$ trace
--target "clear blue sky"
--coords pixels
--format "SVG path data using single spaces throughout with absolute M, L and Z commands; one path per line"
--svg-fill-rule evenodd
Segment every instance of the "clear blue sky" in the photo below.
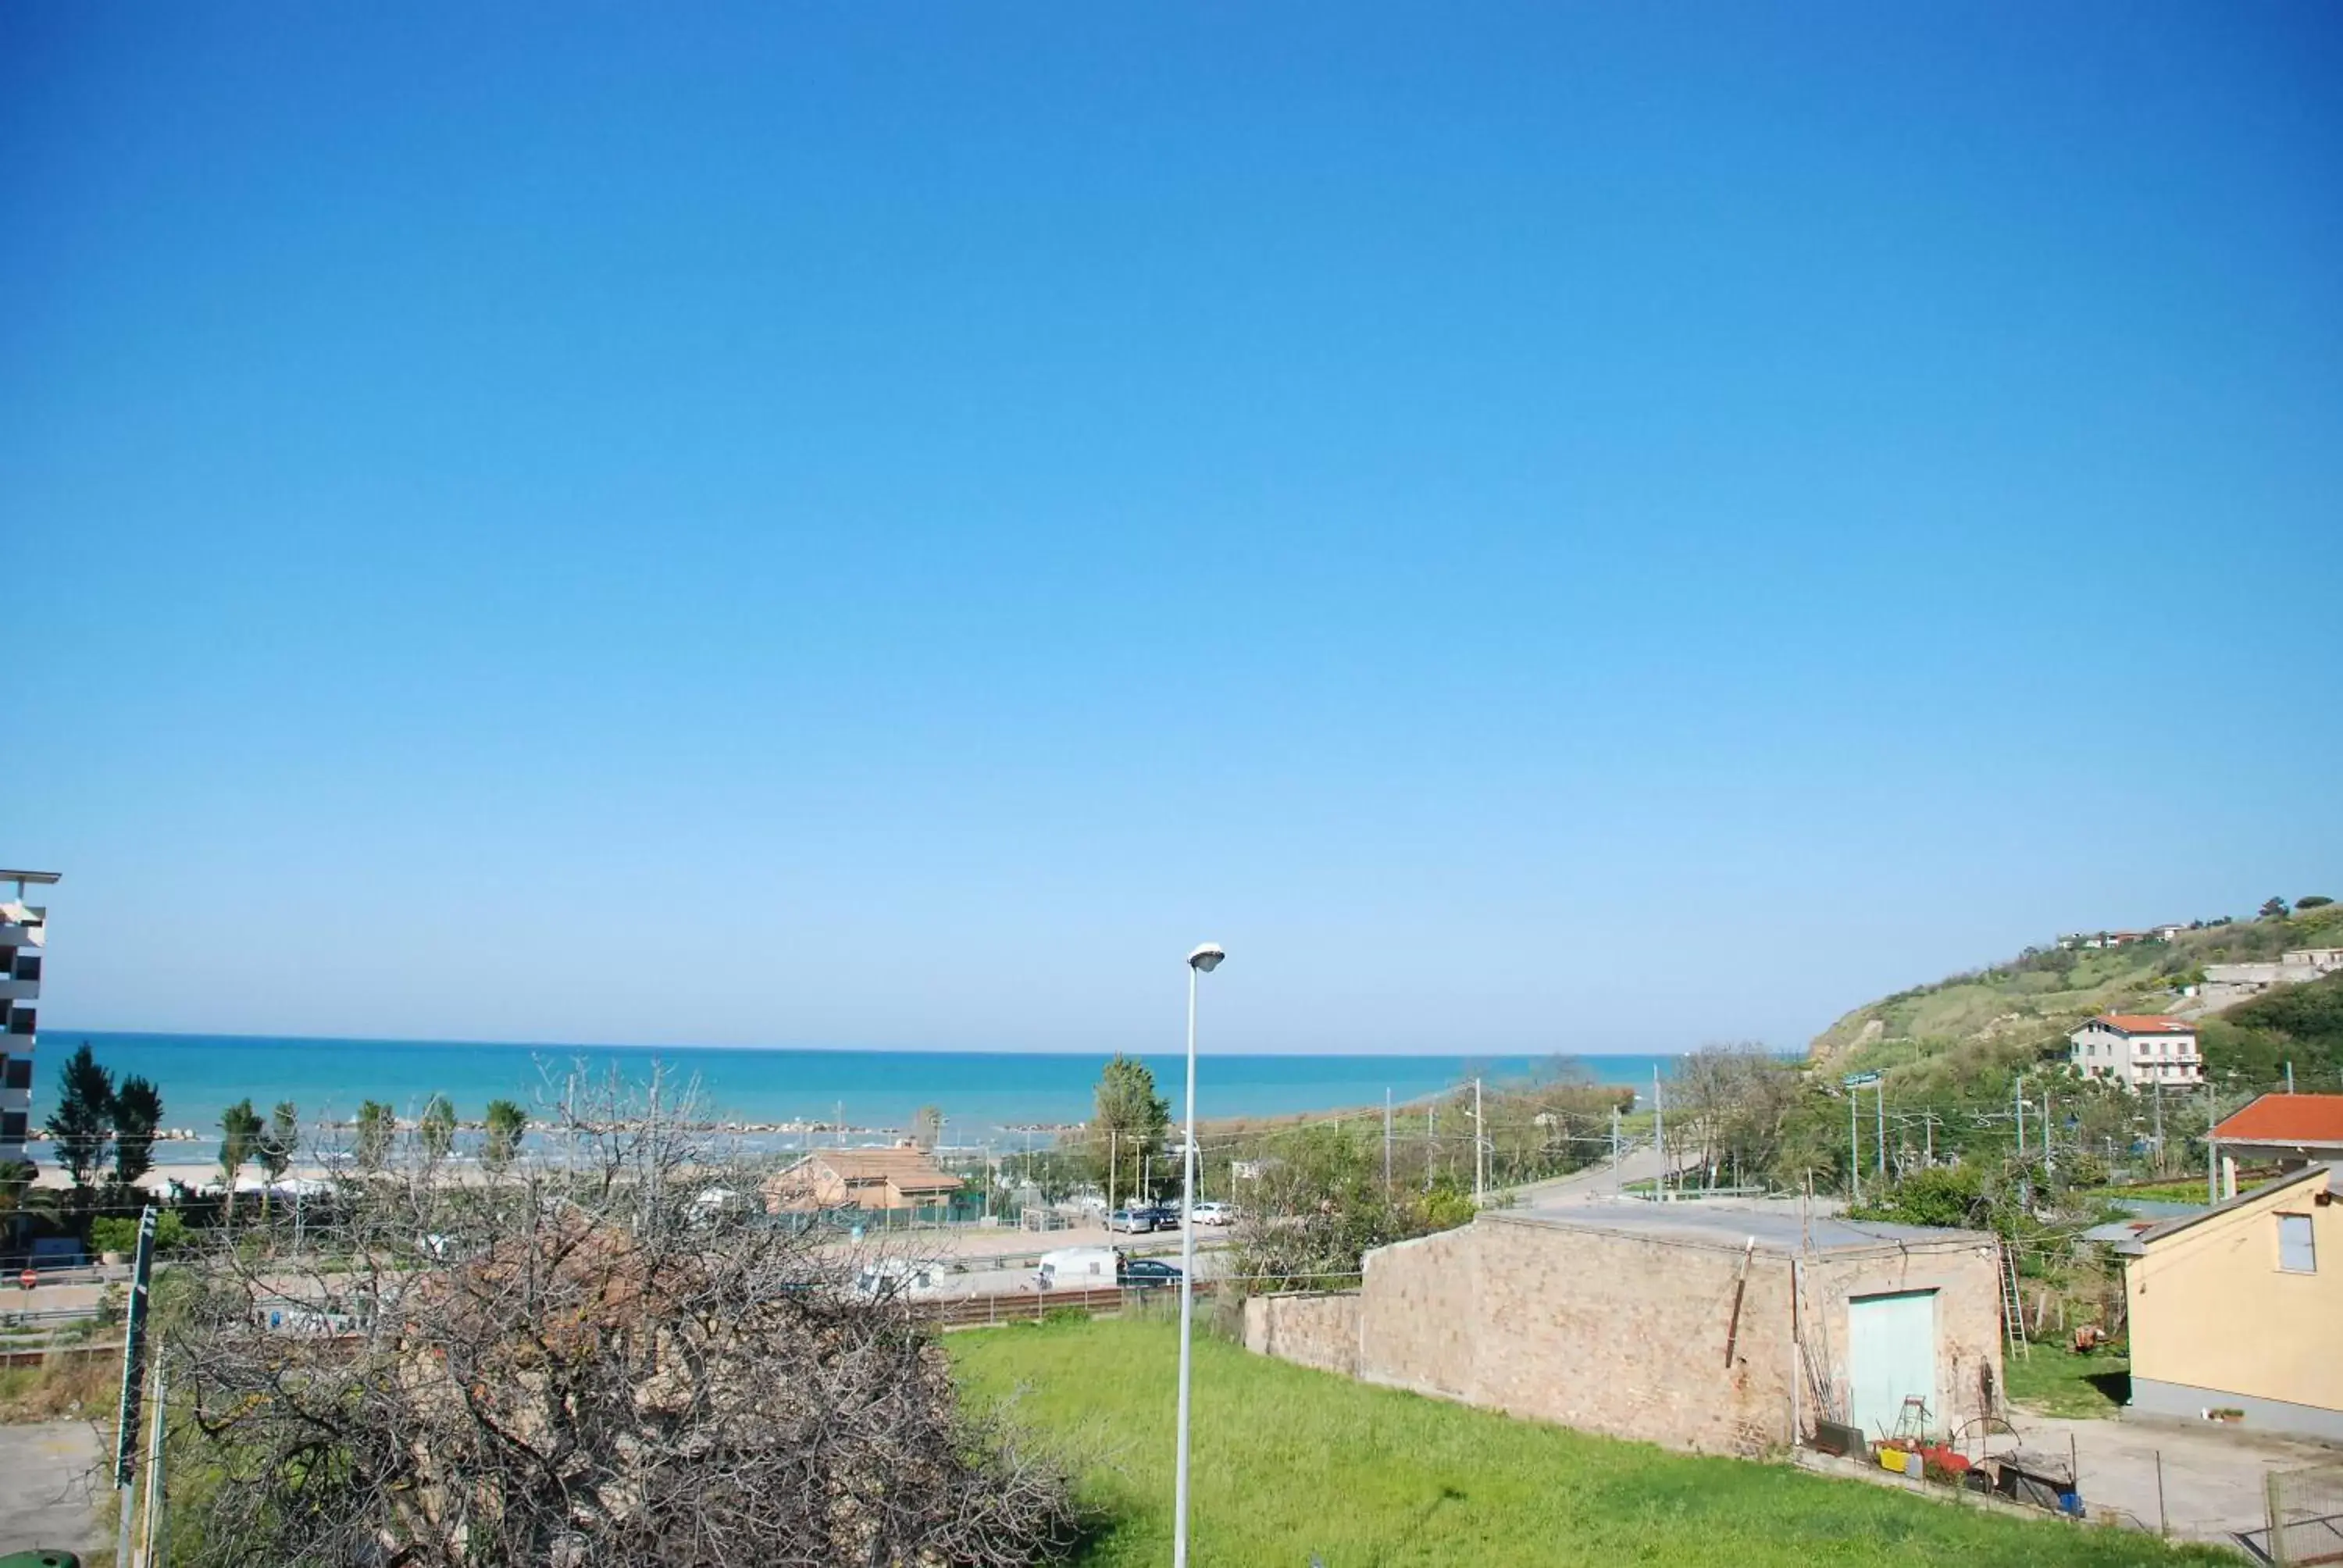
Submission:
M 1221 939 L 1205 1041 L 1222 1050 L 1629 1050 L 1749 1037 L 1794 1047 L 1848 1005 L 2072 928 L 2194 917 L 2342 887 L 2343 11 L 2288 0 L 2264 5 L 1483 6 L 5 6 L 0 25 L 0 521 L 14 636 L 0 863 L 56 867 L 51 1025 L 555 1040 L 1078 1049 L 1177 1043 L 1185 950 Z

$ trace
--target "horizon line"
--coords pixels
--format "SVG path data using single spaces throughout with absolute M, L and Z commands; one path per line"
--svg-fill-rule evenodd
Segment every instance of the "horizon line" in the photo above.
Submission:
M 143 1036 L 175 1040 L 447 1047 L 478 1046 L 529 1050 L 658 1052 L 661 1050 L 769 1052 L 794 1051 L 843 1054 L 947 1054 L 1085 1057 L 1140 1054 L 1181 1055 L 1183 1049 L 1176 1044 L 1158 1050 L 1029 1049 L 980 1046 L 900 1046 L 645 1043 L 322 1034 L 295 1035 L 120 1028 L 44 1028 L 39 1036 Z M 1557 1059 L 1684 1056 L 1695 1048 L 1654 1050 L 1220 1050 L 1199 1048 L 1198 1057 L 1299 1057 L 1323 1056 Z

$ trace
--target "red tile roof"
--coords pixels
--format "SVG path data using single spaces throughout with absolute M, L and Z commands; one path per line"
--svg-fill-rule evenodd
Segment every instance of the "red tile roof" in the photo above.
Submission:
M 2263 1095 L 2219 1124 L 2213 1134 L 2219 1141 L 2288 1144 L 2331 1143 L 2343 1145 L 2343 1094 L 2293 1094 L 2275 1093 Z
M 2195 1025 L 2167 1015 L 2142 1015 L 2109 1014 L 2097 1016 L 2092 1021 L 2104 1024 L 2127 1034 L 2160 1034 L 2196 1033 Z
M 962 1185 L 960 1179 L 937 1170 L 925 1152 L 913 1149 L 870 1148 L 817 1151 L 809 1158 L 828 1167 L 843 1181 L 888 1180 L 903 1191 L 951 1191 Z

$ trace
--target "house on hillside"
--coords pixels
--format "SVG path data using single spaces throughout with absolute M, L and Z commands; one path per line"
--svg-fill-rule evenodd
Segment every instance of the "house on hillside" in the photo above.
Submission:
M 2215 1127 L 2208 1136 L 2219 1157 L 2225 1196 L 2237 1194 L 2236 1172 L 2238 1163 L 2274 1165 L 2289 1171 L 2318 1161 L 2343 1165 L 2343 1094 L 2264 1094 Z
M 963 1185 L 960 1179 L 935 1168 L 927 1154 L 911 1143 L 885 1148 L 817 1150 L 765 1181 L 762 1189 L 767 1212 L 848 1208 L 892 1211 L 944 1206 Z
M 2107 950 L 2154 940 L 2171 940 L 2167 932 L 2177 934 L 2181 928 L 2167 924 L 2147 930 L 2101 931 L 2094 933 L 2069 933 L 2059 936 L 2057 945 L 2063 949 Z
M 1943 1433 L 2000 1406 L 1999 1245 L 1990 1234 L 1800 1216 L 1786 1210 L 1628 1202 L 1483 1211 L 1470 1226 L 1367 1251 L 1357 1292 L 1255 1298 L 1245 1306 L 1249 1346 L 1376 1382 L 1604 1433 L 1701 1452 L 1753 1455 L 1798 1441 L 1820 1420 L 1854 1423 L 1877 1438 L 1906 1429 Z
M 2338 1354 L 2338 1327 L 2343 1324 L 2343 1206 L 2336 1203 L 2337 1168 L 2310 1164 L 2275 1183 L 2203 1211 L 2154 1224 L 2115 1250 L 2125 1256 L 2134 1412 L 2197 1420 L 2210 1410 L 2237 1410 L 2247 1428 L 2343 1442 L 2343 1354 Z
M 2117 1081 L 2136 1089 L 2157 1084 L 2196 1085 L 2204 1080 L 2195 1025 L 2167 1015 L 2106 1014 L 2094 1017 L 2070 1033 L 2070 1065 L 2083 1076 Z

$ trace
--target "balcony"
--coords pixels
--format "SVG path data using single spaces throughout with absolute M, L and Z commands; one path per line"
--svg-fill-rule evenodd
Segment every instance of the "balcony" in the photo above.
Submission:
M 6 1033 L 16 1036 L 31 1036 L 36 1033 L 35 1020 L 35 1010 L 25 1008 L 11 1008 L 6 1012 Z
M 40 994 L 39 980 L 35 978 L 0 978 L 0 1002 L 36 1000 Z

